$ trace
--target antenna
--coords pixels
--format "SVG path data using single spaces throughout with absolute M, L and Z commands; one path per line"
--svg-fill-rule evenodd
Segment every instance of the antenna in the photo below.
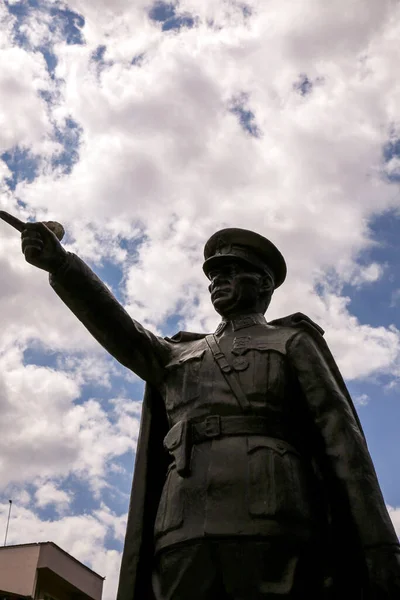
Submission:
M 12 505 L 12 501 L 10 498 L 9 503 L 9 510 L 7 524 L 5 536 L 4 542 L 4 546 L 6 546 L 7 537 L 8 533 L 10 518 L 11 511 Z

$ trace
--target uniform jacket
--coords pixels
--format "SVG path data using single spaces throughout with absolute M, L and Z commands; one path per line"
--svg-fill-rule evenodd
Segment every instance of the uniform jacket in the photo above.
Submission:
M 262 317 L 250 315 L 229 325 L 219 338 L 221 348 L 235 368 L 242 387 L 251 405 L 251 415 L 266 419 L 268 434 L 214 438 L 192 446 L 189 476 L 183 477 L 177 473 L 174 456 L 182 441 L 180 427 L 175 427 L 177 434 L 166 436 L 172 427 L 184 422 L 202 422 L 211 416 L 241 416 L 241 410 L 212 356 L 203 334 L 181 332 L 172 338 L 160 338 L 145 329 L 128 315 L 96 275 L 75 255 L 69 254 L 67 262 L 50 280 L 51 286 L 100 343 L 120 362 L 147 382 L 143 408 L 118 594 L 118 600 L 151 600 L 151 563 L 154 552 L 179 542 L 206 536 L 274 535 L 306 538 L 322 532 L 327 554 L 327 572 L 334 580 L 338 598 L 349 592 L 349 577 L 352 582 L 351 598 L 359 598 L 365 584 L 363 550 L 371 546 L 398 544 L 398 540 L 385 505 L 357 414 L 335 362 L 322 336 L 324 332 L 301 313 L 266 324 Z

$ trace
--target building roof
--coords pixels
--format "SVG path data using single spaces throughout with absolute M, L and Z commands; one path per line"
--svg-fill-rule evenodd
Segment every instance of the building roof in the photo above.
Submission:
M 49 541 L 45 542 L 37 542 L 21 544 L 12 545 L 0 546 L 0 552 L 9 549 L 7 548 L 30 547 L 49 545 L 52 546 L 85 569 L 89 571 L 89 572 L 102 580 L 105 580 L 105 578 L 94 571 L 86 565 L 77 559 L 53 542 Z
M 40 542 L 6 546 L 0 547 L 0 591 L 7 595 L 14 595 L 24 598 L 38 598 L 37 593 L 52 594 L 51 590 L 56 590 L 55 597 L 60 592 L 60 598 L 66 598 L 71 593 L 81 600 L 101 600 L 104 578 L 52 542 Z

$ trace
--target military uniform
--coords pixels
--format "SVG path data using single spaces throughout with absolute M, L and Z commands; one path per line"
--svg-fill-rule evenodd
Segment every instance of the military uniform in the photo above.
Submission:
M 128 527 L 119 598 L 141 600 L 154 597 L 152 590 L 129 589 L 128 580 L 136 580 L 144 545 L 164 561 L 153 582 L 157 599 L 212 598 L 208 589 L 201 596 L 187 590 L 176 591 L 177 581 L 185 581 L 184 565 L 190 556 L 189 544 L 198 558 L 200 543 L 241 540 L 251 557 L 251 544 L 261 557 L 258 588 L 246 597 L 231 590 L 231 598 L 294 597 L 295 569 L 289 570 L 309 548 L 329 551 L 318 544 L 328 543 L 329 516 L 326 510 L 326 486 L 315 463 L 316 453 L 320 456 L 332 488 L 348 514 L 360 548 L 398 543 L 387 512 L 360 426 L 349 399 L 318 340 L 319 333 L 311 334 L 310 329 L 267 323 L 262 314 L 249 314 L 220 324 L 215 337 L 247 400 L 247 410 L 243 410 L 213 355 L 205 335 L 183 333 L 163 339 L 146 330 L 126 313 L 102 283 L 78 257 L 70 253 L 65 265 L 49 279 L 53 288 L 96 338 L 114 357 L 150 384 L 155 393 L 152 400 L 153 422 L 166 417 L 163 439 L 165 452 L 170 458 L 156 501 L 156 515 L 148 517 L 152 494 L 145 496 L 144 488 L 150 486 L 151 472 L 141 478 L 140 443 L 143 449 L 147 425 L 143 422 L 136 467 L 137 490 L 131 499 L 131 523 Z M 217 255 L 246 257 L 242 240 L 235 244 L 211 244 L 208 250 L 211 259 Z M 274 581 L 268 589 L 268 557 L 277 556 L 281 547 L 287 547 L 281 556 L 281 583 Z M 282 261 L 268 246 L 269 265 L 277 285 L 284 277 Z M 229 550 L 209 547 L 202 564 L 223 564 Z M 140 531 L 140 519 L 150 522 L 154 541 L 150 543 Z M 313 580 L 323 580 L 322 565 L 319 574 L 314 571 Z M 216 572 L 214 584 L 222 586 L 221 574 Z M 236 568 L 228 568 L 231 577 L 243 561 L 243 556 Z M 281 590 L 277 597 L 268 591 Z M 174 573 L 170 586 L 165 581 Z M 173 548 L 180 559 L 174 561 Z M 266 543 L 260 555 L 260 543 Z
M 299 409 L 289 367 L 293 352 L 292 346 L 302 334 L 292 329 L 269 326 L 262 315 L 249 315 L 229 323 L 220 336 L 220 346 L 236 371 L 251 408 L 249 414 L 245 416 L 213 357 L 205 339 L 183 342 L 177 338 L 171 349 L 171 360 L 167 363 L 160 391 L 164 399 L 171 429 L 163 442 L 173 456 L 187 455 L 189 475 L 181 477 L 172 461 L 162 496 L 155 525 L 158 549 L 190 538 L 197 539 L 203 536 L 260 535 L 281 535 L 285 531 L 305 537 L 311 533 L 313 511 L 309 497 L 307 479 L 311 478 L 302 458 L 304 444 L 299 429 Z M 182 425 L 189 420 L 192 429 L 186 441 Z M 181 449 L 184 443 L 191 444 L 191 450 Z

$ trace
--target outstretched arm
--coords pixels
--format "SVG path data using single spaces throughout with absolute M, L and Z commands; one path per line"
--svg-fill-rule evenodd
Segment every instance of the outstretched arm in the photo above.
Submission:
M 141 324 L 131 318 L 96 274 L 76 255 L 69 253 L 61 268 L 49 276 L 50 284 L 57 294 L 103 347 L 122 364 L 133 371 L 141 378 L 155 385 L 159 385 L 163 377 L 163 367 L 168 362 L 169 350 L 168 343 L 144 328 Z
M 65 251 L 54 233 L 42 223 L 28 223 L 22 233 L 22 249 L 27 262 L 50 273 L 50 284 L 58 295 L 103 347 L 120 362 L 148 382 L 157 386 L 161 383 L 164 372 L 164 365 L 168 362 L 169 352 L 168 343 L 147 330 L 139 323 L 132 319 L 94 272 L 77 256 Z

